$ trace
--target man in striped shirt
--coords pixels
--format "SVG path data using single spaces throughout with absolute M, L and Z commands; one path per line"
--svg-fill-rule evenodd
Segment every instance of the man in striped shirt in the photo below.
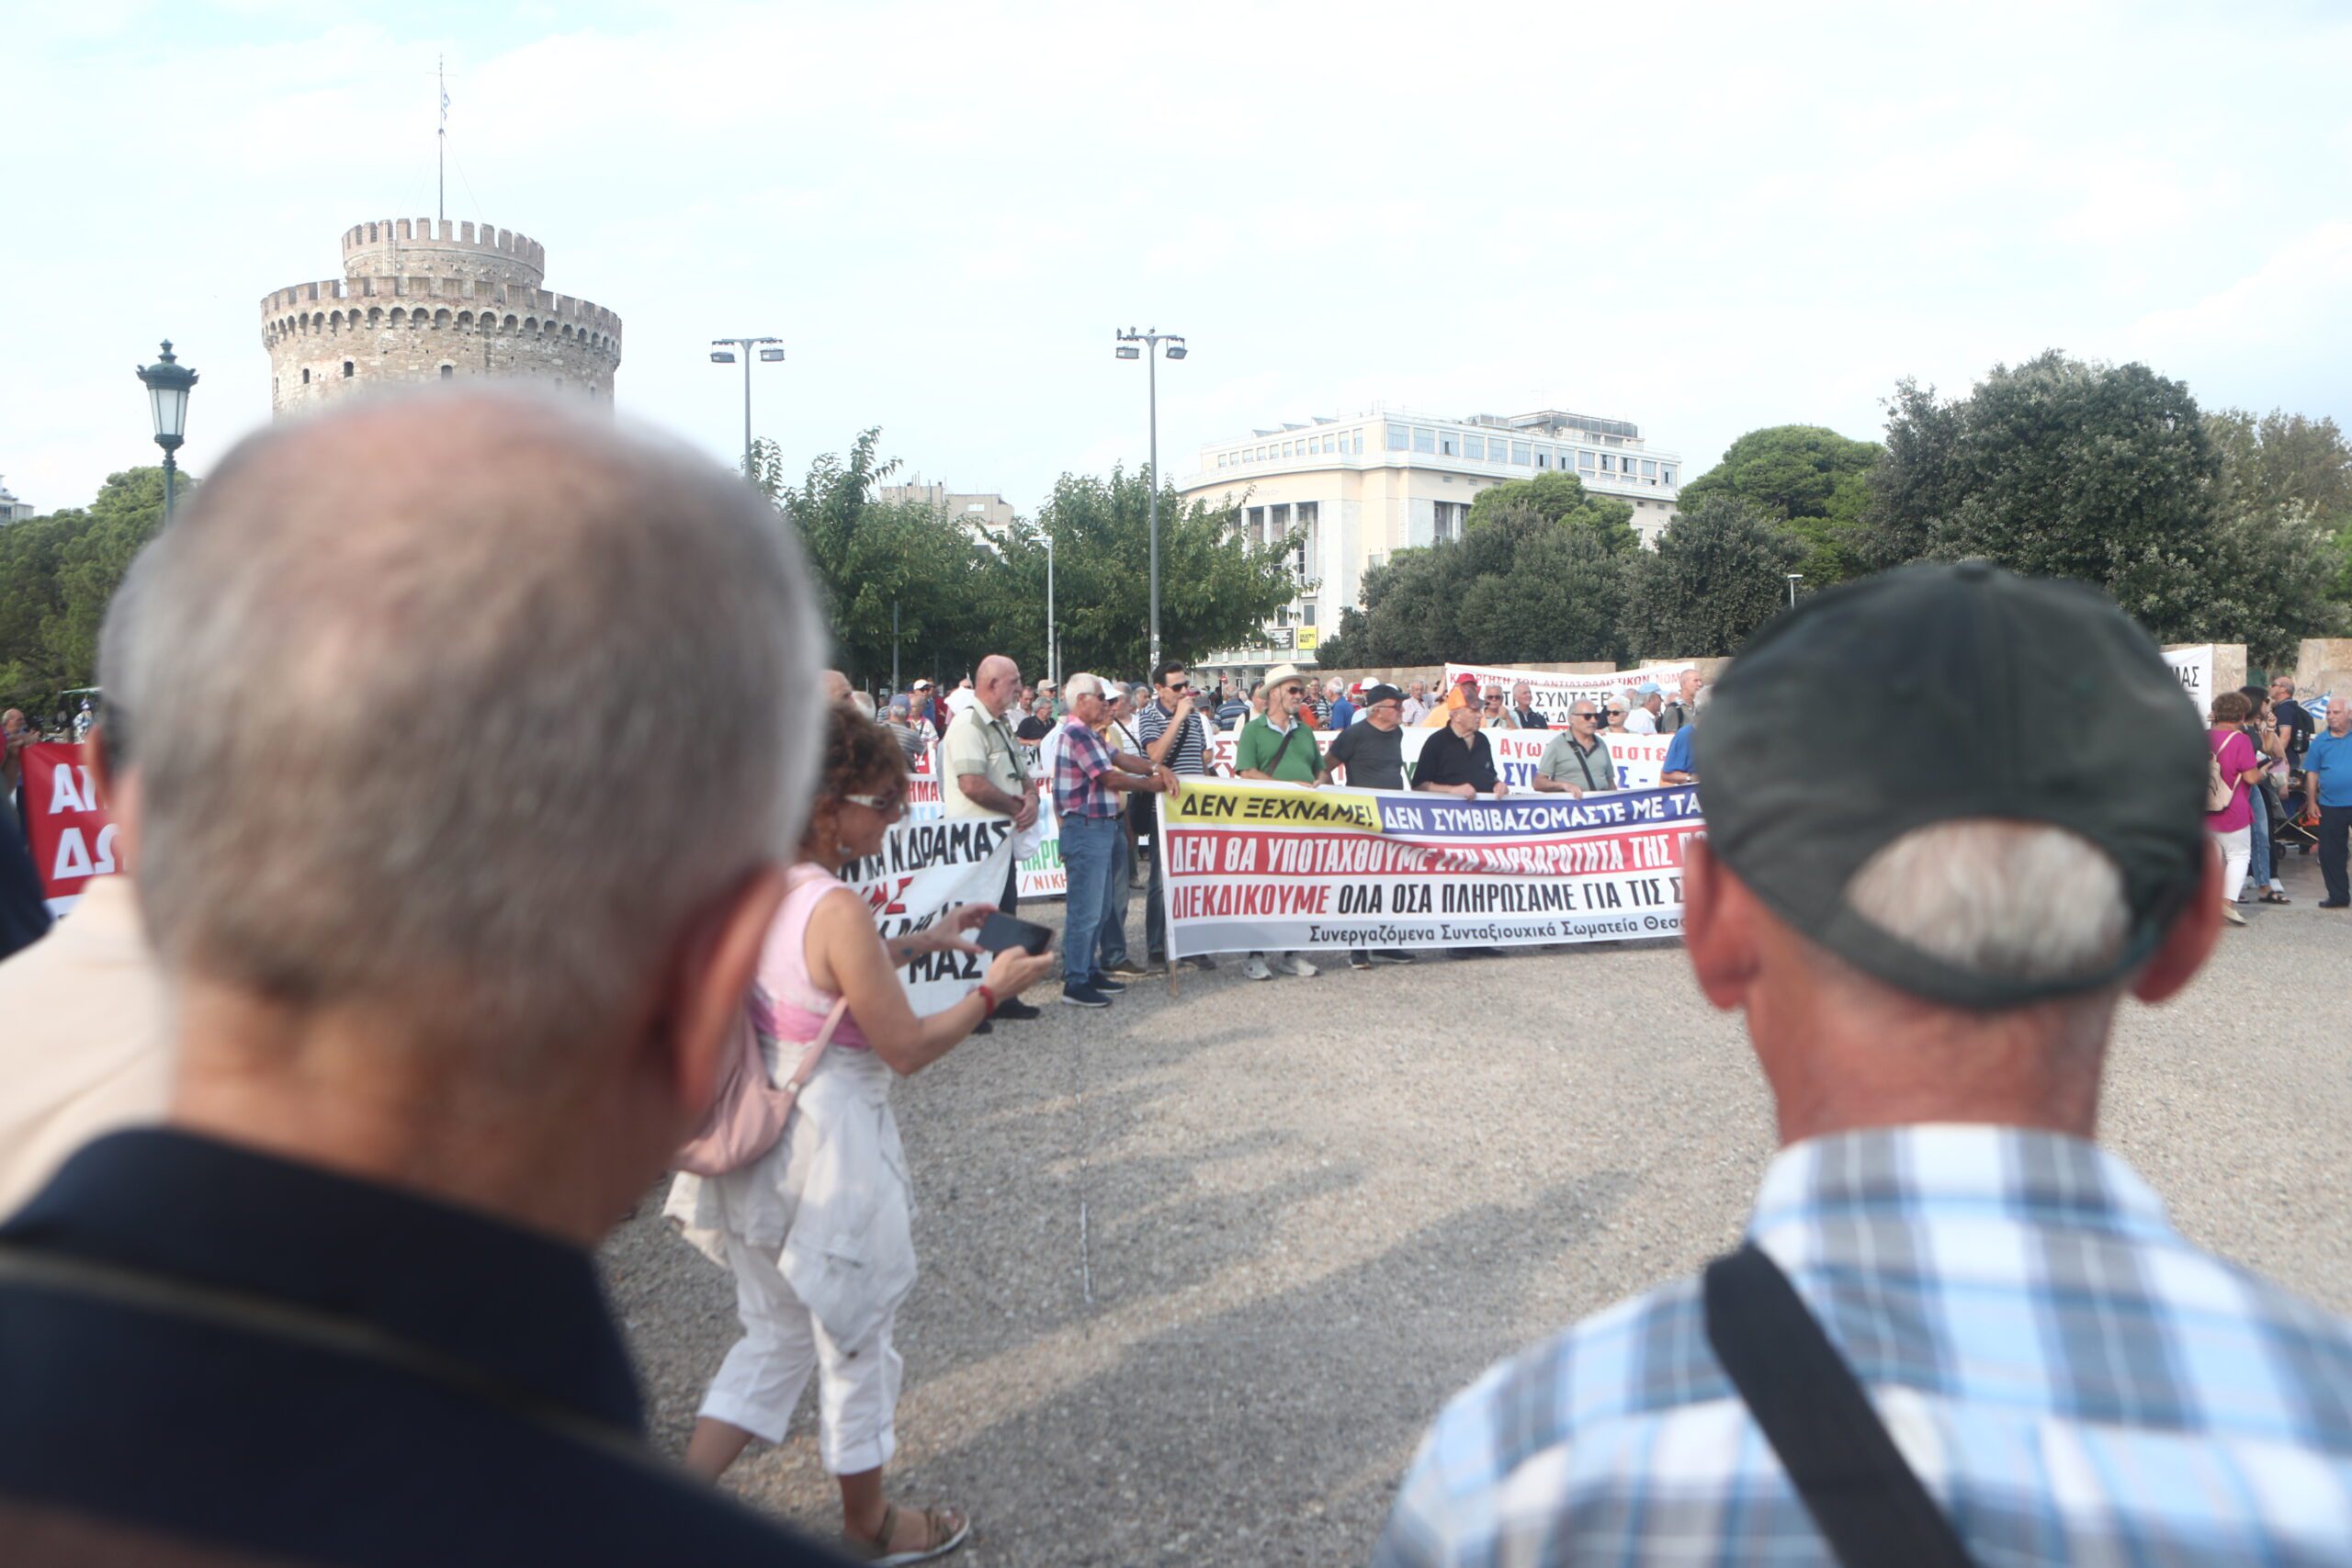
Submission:
M 1440 1414 L 1412 1463 L 1374 1558 L 1379 1564 L 1937 1562 L 2345 1563 L 2352 1561 L 2352 1326 L 2189 1244 L 2138 1176 L 2093 1141 L 2102 1055 L 2121 997 L 2161 1003 L 2198 973 L 2218 931 L 2220 865 L 2202 836 L 2204 738 L 2154 645 L 2101 594 L 1972 564 L 1913 567 L 1822 593 L 1751 641 L 1719 685 L 1696 739 L 1706 835 L 1688 846 L 1683 933 L 1700 988 L 1715 1006 L 1739 1010 L 1776 1103 L 1782 1149 L 1766 1172 L 1740 1258 L 1601 1313 L 1497 1366 Z M 1818 694 L 1859 668 L 1913 695 L 1882 712 L 1871 747 L 1825 772 L 1804 731 Z M 1876 1448 L 1877 1462 L 1823 1485 L 1818 1412 L 1844 1393 L 1849 1455 Z M 1985 749 L 2006 714 L 2036 714 L 2032 747 Z M 1779 1280 L 1793 1287 L 1795 1314 L 1768 1315 Z M 1898 1542 L 1879 1501 L 1917 1529 Z

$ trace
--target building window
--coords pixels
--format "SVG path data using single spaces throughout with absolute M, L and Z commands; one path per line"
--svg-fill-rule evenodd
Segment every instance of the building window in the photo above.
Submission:
M 1530 466 L 1532 460 L 1531 445 L 1525 442 L 1514 441 L 1510 445 L 1510 461 L 1517 466 Z
M 1548 449 L 1539 449 L 1536 455 L 1536 466 L 1540 468 L 1549 469 L 1550 465 L 1550 458 L 1551 455 Z
M 1462 450 L 1461 455 L 1467 458 L 1484 460 L 1486 456 L 1484 439 L 1476 435 L 1467 435 L 1461 438 Z
M 444 362 L 439 367 L 439 378 L 444 380 L 453 379 L 454 376 L 454 366 Z
M 1440 432 L 1439 436 L 1440 455 L 1460 457 L 1460 437 L 1453 432 Z
M 1360 429 L 1353 433 L 1352 453 L 1360 456 L 1363 451 L 1363 432 Z
M 1468 504 L 1440 502 L 1433 503 L 1433 537 L 1440 541 L 1460 539 L 1466 525 Z
M 1664 465 L 1661 469 L 1661 476 L 1663 483 L 1672 486 L 1675 482 L 1675 468 L 1670 465 Z
M 1646 459 L 1642 459 L 1640 463 L 1640 470 L 1643 478 L 1656 478 L 1658 472 L 1657 464 L 1654 460 Z
M 1301 615 L 1301 625 L 1310 627 L 1316 626 L 1316 604 L 1309 600 L 1302 604 Z
M 1434 454 L 1436 450 L 1436 435 L 1433 430 L 1415 426 L 1413 430 L 1413 450 L 1419 454 Z
M 1409 445 L 1409 434 L 1407 427 L 1389 423 L 1385 428 L 1385 450 L 1398 452 L 1408 451 Z
M 301 382 L 305 385 L 310 384 L 311 379 L 311 371 L 306 367 L 301 372 Z
M 353 378 L 355 374 L 355 362 L 347 359 L 342 362 L 342 378 Z
M 1292 508 L 1287 502 L 1268 507 L 1268 531 L 1270 538 L 1280 539 L 1287 536 L 1290 527 Z
M 1613 454 L 1602 453 L 1600 457 L 1600 472 L 1609 473 L 1616 471 L 1617 460 Z
M 1595 454 L 1588 450 L 1577 452 L 1577 466 L 1583 471 L 1589 473 L 1594 471 L 1596 464 Z
M 1250 543 L 1253 548 L 1262 548 L 1267 542 L 1264 521 L 1265 509 L 1261 506 L 1248 507 L 1248 532 Z

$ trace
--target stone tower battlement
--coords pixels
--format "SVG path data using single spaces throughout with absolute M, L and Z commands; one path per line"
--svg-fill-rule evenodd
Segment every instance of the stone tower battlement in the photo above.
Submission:
M 478 377 L 522 377 L 609 400 L 621 354 L 622 319 L 603 306 L 542 288 L 546 254 L 537 241 L 485 224 L 419 219 L 378 220 L 356 225 L 343 234 L 345 277 L 289 285 L 262 298 L 260 311 L 263 343 L 272 360 L 272 412 L 281 416 L 352 393 L 393 383 Z
M 512 282 L 536 288 L 544 282 L 545 253 L 542 245 L 527 237 L 469 221 L 439 220 L 423 218 L 378 220 L 356 225 L 342 237 L 345 276 L 433 275 Z

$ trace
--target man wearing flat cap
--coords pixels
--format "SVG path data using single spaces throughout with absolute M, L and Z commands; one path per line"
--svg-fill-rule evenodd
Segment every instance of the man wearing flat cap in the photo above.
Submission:
M 2098 592 L 1970 564 L 1917 566 L 1826 591 L 1768 626 L 1727 670 L 1694 741 L 1705 838 L 1690 841 L 1685 871 L 1685 942 L 1701 991 L 1717 1007 L 1739 1010 L 1776 1105 L 1780 1140 L 1740 1251 L 1545 1340 L 1497 1367 L 1442 1412 L 1414 1460 L 1374 1559 L 1381 1565 L 1648 1561 L 1763 1562 L 2346 1562 L 2352 1541 L 2352 1327 L 2193 1247 L 2144 1181 L 2093 1139 L 2105 1045 L 2124 997 L 2160 1004 L 2199 972 L 2218 931 L 2220 865 L 2203 832 L 2204 737 L 2153 641 Z M 1871 746 L 1825 773 L 1811 730 L 1819 695 L 1865 669 L 1885 694 Z

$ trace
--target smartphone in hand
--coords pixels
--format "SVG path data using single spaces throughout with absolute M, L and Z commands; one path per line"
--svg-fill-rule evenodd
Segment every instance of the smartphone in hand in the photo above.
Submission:
M 977 944 L 992 953 L 1019 946 L 1035 955 L 1045 954 L 1051 946 L 1053 932 L 1049 927 L 995 911 L 987 918 L 972 939 Z

